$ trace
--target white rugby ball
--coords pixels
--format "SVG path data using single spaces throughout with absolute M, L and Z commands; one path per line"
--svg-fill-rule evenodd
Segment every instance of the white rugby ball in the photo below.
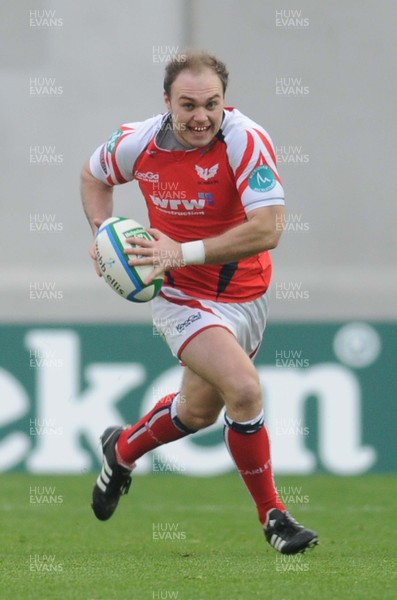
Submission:
M 115 292 L 127 300 L 134 302 L 147 302 L 153 299 L 159 292 L 164 280 L 163 274 L 157 276 L 150 285 L 145 285 L 144 281 L 150 274 L 153 269 L 153 265 L 137 266 L 132 266 L 128 264 L 129 255 L 124 254 L 124 250 L 131 245 L 124 240 L 129 237 L 135 237 L 152 240 L 152 236 L 146 231 L 144 227 L 132 219 L 120 217 L 112 217 L 103 222 L 97 233 L 95 246 L 97 262 L 104 279 Z

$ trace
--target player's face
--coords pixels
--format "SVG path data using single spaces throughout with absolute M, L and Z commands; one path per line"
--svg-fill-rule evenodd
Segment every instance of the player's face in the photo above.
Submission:
M 185 145 L 198 148 L 208 145 L 219 129 L 222 121 L 224 104 L 222 83 L 218 76 L 210 69 L 205 69 L 198 73 L 187 70 L 182 71 L 176 78 L 171 87 L 171 96 L 165 95 L 165 101 L 168 109 L 172 114 L 174 133 L 179 142 Z

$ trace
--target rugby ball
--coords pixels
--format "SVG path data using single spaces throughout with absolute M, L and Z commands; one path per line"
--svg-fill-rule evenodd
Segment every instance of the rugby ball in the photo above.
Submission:
M 128 264 L 129 255 L 124 254 L 124 250 L 131 245 L 125 242 L 126 238 L 135 237 L 152 240 L 152 236 L 146 231 L 144 227 L 132 219 L 120 217 L 112 217 L 103 222 L 97 232 L 95 246 L 97 263 L 105 281 L 117 294 L 132 302 L 147 302 L 153 299 L 159 292 L 164 280 L 163 274 L 157 276 L 148 286 L 143 283 L 153 269 L 153 265 L 133 266 Z

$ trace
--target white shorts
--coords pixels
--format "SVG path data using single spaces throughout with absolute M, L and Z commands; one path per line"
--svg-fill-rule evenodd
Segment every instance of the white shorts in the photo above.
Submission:
M 252 359 L 259 349 L 265 328 L 268 314 L 268 298 L 266 293 L 254 301 L 242 303 L 225 303 L 195 298 L 173 288 L 163 287 L 159 296 L 152 300 L 153 323 L 160 335 L 166 341 L 175 357 L 180 358 L 182 351 L 191 340 L 202 331 L 208 328 L 217 326 L 225 328 L 233 334 L 240 345 Z

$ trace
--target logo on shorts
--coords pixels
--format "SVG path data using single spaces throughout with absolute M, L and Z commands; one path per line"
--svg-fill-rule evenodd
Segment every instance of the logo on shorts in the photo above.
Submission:
M 202 314 L 199 312 L 191 315 L 183 322 L 175 326 L 178 333 L 182 333 L 186 328 L 194 322 L 202 318 Z
M 119 139 L 123 134 L 122 130 L 119 129 L 113 133 L 109 139 L 107 143 L 107 151 L 112 154 L 114 153 L 116 145 Z
M 248 183 L 250 188 L 254 191 L 259 192 L 266 192 L 271 190 L 275 187 L 276 183 L 276 179 L 274 174 L 270 167 L 265 165 L 261 165 L 254 169 L 249 177 Z

